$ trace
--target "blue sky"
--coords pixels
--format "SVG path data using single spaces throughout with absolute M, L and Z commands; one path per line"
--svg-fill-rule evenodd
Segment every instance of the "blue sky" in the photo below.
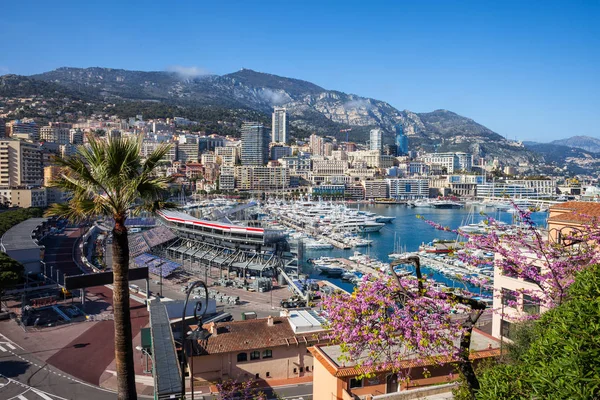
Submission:
M 384 100 L 398 108 L 419 112 L 447 109 L 468 117 L 509 138 L 545 141 L 577 135 L 600 136 L 600 1 L 427 1 L 285 1 L 107 1 L 6 1 L 0 9 L 0 73 L 33 74 L 64 66 L 84 67 L 97 66 L 141 70 L 164 70 L 173 66 L 193 67 L 217 74 L 233 72 L 242 67 L 310 81 L 324 87 Z

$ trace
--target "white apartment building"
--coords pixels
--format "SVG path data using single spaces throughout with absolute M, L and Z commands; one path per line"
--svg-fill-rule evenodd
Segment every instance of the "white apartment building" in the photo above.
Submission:
M 278 160 L 281 166 L 289 170 L 290 175 L 308 177 L 311 173 L 313 160 L 308 157 L 295 156 L 291 157 L 284 157 Z
M 0 187 L 5 188 L 27 186 L 41 186 L 43 182 L 42 157 L 41 151 L 37 145 L 17 140 L 4 139 L 6 140 L 0 140 Z
M 201 163 L 202 165 L 206 165 L 210 163 L 216 163 L 217 161 L 217 157 L 215 154 L 209 153 L 205 153 L 201 155 Z
M 220 147 L 215 148 L 215 153 L 217 161 L 221 166 L 229 166 L 233 167 L 239 163 L 240 157 L 240 148 L 232 146 L 226 146 Z
M 556 195 L 558 189 L 557 186 L 557 179 L 532 179 L 530 180 L 524 179 L 522 180 L 508 180 L 505 182 L 509 185 L 521 186 L 532 190 L 539 196 L 550 197 Z
M 406 200 L 423 199 L 429 197 L 429 179 L 417 179 L 399 178 L 397 179 L 387 179 L 385 180 L 389 188 L 389 197 L 399 200 Z
M 142 158 L 147 158 L 149 154 L 150 154 L 159 147 L 161 143 L 154 141 L 143 140 L 141 148 L 141 154 Z M 164 156 L 162 160 L 172 162 L 177 159 L 177 146 L 172 145 L 169 150 L 167 154 Z
M 323 159 L 321 160 L 313 160 L 312 166 L 313 166 L 312 173 L 313 171 L 313 175 L 341 175 L 345 174 L 348 169 L 348 161 L 329 159 Z
M 378 151 L 376 152 L 381 153 L 383 149 L 383 131 L 380 129 L 372 129 L 370 132 L 370 143 L 369 149 L 373 151 Z
M 348 160 L 353 167 L 360 163 L 364 163 L 367 167 L 374 168 L 385 168 L 382 164 L 382 155 L 376 150 L 367 150 L 363 151 L 359 151 L 351 152 L 347 153 Z
M 254 166 L 239 166 L 235 168 L 235 184 L 237 189 L 242 190 L 271 190 L 284 189 L 289 187 L 289 172 L 286 168 L 282 167 Z
M 182 163 L 193 162 L 198 162 L 200 154 L 199 145 L 198 143 L 188 142 L 190 143 L 177 144 L 177 160 Z
M 534 189 L 525 187 L 520 185 L 513 185 L 502 183 L 486 183 L 486 184 L 477 184 L 477 197 L 492 197 L 531 198 L 544 197 L 537 194 Z
M 331 155 L 334 160 L 341 160 L 346 161 L 348 160 L 348 156 L 345 150 L 334 150 Z
M 430 166 L 438 165 L 443 169 L 445 169 L 447 174 L 452 174 L 458 171 L 464 171 L 468 172 L 472 170 L 472 160 L 473 158 L 471 154 L 458 152 L 456 153 L 449 152 L 447 153 L 432 153 L 424 155 L 421 159 L 424 163 Z
M 56 143 L 60 145 L 63 145 L 71 143 L 71 124 L 57 123 L 51 123 L 47 126 L 45 126 L 40 129 L 40 139 L 43 141 L 47 141 Z

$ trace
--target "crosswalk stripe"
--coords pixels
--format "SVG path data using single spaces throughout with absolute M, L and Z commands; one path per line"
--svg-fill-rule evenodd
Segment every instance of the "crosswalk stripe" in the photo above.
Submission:
M 20 400 L 28 400 L 25 396 L 21 395 L 19 395 L 16 397 Z
M 15 349 L 17 348 L 10 343 L 5 344 L 8 345 L 6 346 L 13 350 L 17 350 Z
M 5 348 L 0 345 L 0 351 L 5 352 L 7 351 Z
M 32 389 L 32 391 L 41 397 L 45 400 L 53 400 L 52 398 L 48 396 L 44 393 L 35 389 Z

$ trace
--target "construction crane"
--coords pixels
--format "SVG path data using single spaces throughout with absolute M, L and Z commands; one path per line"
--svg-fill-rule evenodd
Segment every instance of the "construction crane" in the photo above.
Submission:
M 344 133 L 345 131 L 346 135 L 346 143 L 350 142 L 349 141 L 349 132 L 352 131 L 352 128 L 348 128 L 350 129 L 344 129 L 340 130 L 340 133 Z

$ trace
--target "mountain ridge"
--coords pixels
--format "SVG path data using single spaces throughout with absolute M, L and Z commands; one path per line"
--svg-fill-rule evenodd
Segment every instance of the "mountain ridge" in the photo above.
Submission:
M 188 76 L 172 71 L 131 71 L 119 69 L 97 67 L 85 68 L 62 67 L 55 70 L 31 76 L 27 78 L 62 86 L 73 92 L 89 94 L 108 102 L 141 102 L 156 101 L 182 108 L 205 107 L 221 107 L 225 109 L 245 109 L 261 112 L 268 118 L 274 106 L 283 106 L 287 108 L 291 126 L 302 135 L 312 132 L 344 139 L 346 135 L 339 130 L 351 128 L 350 139 L 363 142 L 368 140 L 368 131 L 373 128 L 381 128 L 384 132 L 384 143 L 393 144 L 396 125 L 400 124 L 408 137 L 411 148 L 427 151 L 470 151 L 477 157 L 506 159 L 508 163 L 530 163 L 540 159 L 535 154 L 516 144 L 471 119 L 459 115 L 448 110 L 437 110 L 427 113 L 415 113 L 409 110 L 399 110 L 384 101 L 327 89 L 307 81 L 245 69 L 223 75 L 210 75 Z

